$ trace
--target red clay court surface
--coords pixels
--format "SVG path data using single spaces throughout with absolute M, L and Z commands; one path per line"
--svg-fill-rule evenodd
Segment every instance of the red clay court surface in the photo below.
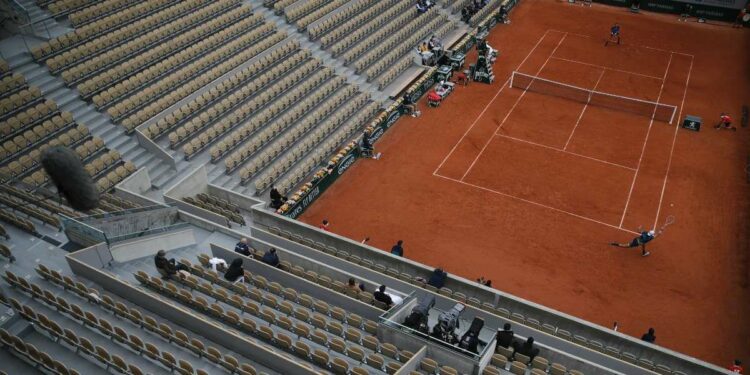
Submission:
M 378 161 L 360 161 L 302 216 L 302 220 L 315 225 L 327 217 L 333 232 L 358 240 L 370 236 L 372 246 L 387 249 L 402 238 L 407 257 L 470 279 L 486 276 L 496 288 L 608 327 L 618 320 L 621 332 L 637 336 L 654 326 L 658 344 L 726 367 L 735 358 L 750 360 L 750 323 L 748 319 L 748 204 L 750 196 L 745 169 L 749 152 L 747 129 L 731 132 L 711 129 L 720 111 L 731 111 L 737 118 L 742 104 L 750 102 L 749 32 L 722 26 L 678 22 L 673 15 L 631 14 L 624 9 L 594 5 L 591 9 L 555 1 L 526 0 L 511 13 L 512 24 L 497 26 L 490 34 L 489 43 L 502 52 L 494 67 L 496 82 L 491 85 L 475 83 L 459 88 L 437 109 L 420 102 L 421 118 L 403 118 L 375 147 L 385 155 Z M 674 124 L 631 113 L 510 87 L 509 80 L 513 71 L 611 94 L 676 106 Z M 614 248 L 608 242 L 632 240 L 638 227 L 659 225 L 671 214 L 677 221 L 649 246 L 651 257 L 641 258 L 639 250 Z M 675 126 L 686 114 L 704 117 L 704 129 L 697 134 Z M 603 47 L 611 23 L 622 24 L 623 45 Z

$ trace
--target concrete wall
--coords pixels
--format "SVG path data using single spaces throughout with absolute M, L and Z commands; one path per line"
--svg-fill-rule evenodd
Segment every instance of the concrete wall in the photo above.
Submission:
M 151 189 L 152 185 L 150 177 L 147 168 L 140 168 L 135 172 L 115 186 L 136 194 L 145 195 L 145 193 Z
M 484 302 L 489 302 L 493 304 L 555 326 L 573 333 L 635 355 L 640 358 L 644 358 L 690 374 L 694 373 L 709 374 L 724 374 L 723 369 L 713 365 L 659 346 L 643 342 L 635 338 L 586 321 L 495 289 L 482 286 L 472 281 L 450 274 L 445 286 L 451 290 L 463 293 L 469 297 L 475 297 Z M 397 257 L 341 236 L 320 230 L 304 223 L 292 220 L 260 208 L 254 208 L 253 212 L 254 224 L 260 228 L 277 227 L 350 253 L 408 274 L 427 277 L 432 270 L 429 266 L 405 258 Z M 380 278 L 389 278 L 391 285 L 398 285 L 397 280 L 384 275 Z M 613 357 L 604 357 L 603 360 L 614 361 Z M 405 254 L 408 258 L 408 246 Z M 634 372 L 639 368 L 632 368 Z
M 409 375 L 412 371 L 416 371 L 419 369 L 421 361 L 426 356 L 427 352 L 426 347 L 423 347 L 418 350 L 414 352 L 414 356 L 410 360 L 403 364 L 400 368 L 394 375 Z
M 181 248 L 197 244 L 192 228 L 186 230 L 172 231 L 155 235 L 149 236 L 145 238 L 140 238 L 119 242 L 111 246 L 111 253 L 115 261 L 120 262 L 127 262 L 134 259 L 155 255 L 158 250 L 163 250 L 168 251 Z
M 280 373 L 285 374 L 315 375 L 319 373 L 307 365 L 295 361 L 291 361 L 252 339 L 240 331 L 230 328 L 199 315 L 190 310 L 171 302 L 166 301 L 147 291 L 115 278 L 85 262 L 91 258 L 90 253 L 93 248 L 87 248 L 66 256 L 67 261 L 73 273 L 96 283 L 110 293 L 117 295 L 159 316 L 168 321 L 184 327 L 190 327 L 191 331 L 198 332 L 203 336 L 216 343 L 239 354 Z
M 102 231 L 110 238 L 162 228 L 176 224 L 179 216 L 177 207 L 164 207 L 162 208 L 154 208 L 149 210 L 131 213 L 119 214 L 112 216 L 100 218 L 86 218 L 85 223 Z
M 144 124 L 136 128 L 135 132 L 138 142 L 143 148 L 147 149 L 150 153 L 166 163 L 172 167 L 170 168 L 176 169 L 176 161 L 174 157 L 173 157 L 158 145 L 150 139 L 144 135 L 141 129 L 147 125 Z
M 181 198 L 194 196 L 200 193 L 204 193 L 208 192 L 208 187 L 207 172 L 204 164 L 190 172 L 184 177 L 177 182 L 170 188 L 164 192 L 165 199 L 167 196 L 179 201 Z
M 343 307 L 349 312 L 355 313 L 365 318 L 376 321 L 383 311 L 375 307 L 329 289 L 323 288 L 307 280 L 268 265 L 260 261 L 244 256 L 233 251 L 214 244 L 210 244 L 211 250 L 213 256 L 224 259 L 229 263 L 233 259 L 238 257 L 243 258 L 243 268 L 255 274 L 263 276 L 271 281 L 275 281 L 286 287 L 291 287 L 295 289 L 300 293 L 304 293 L 316 298 L 321 299 L 333 305 Z

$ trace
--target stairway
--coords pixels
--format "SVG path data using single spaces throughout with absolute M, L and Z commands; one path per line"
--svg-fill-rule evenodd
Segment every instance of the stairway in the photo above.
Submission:
M 108 148 L 117 150 L 121 154 L 123 159 L 131 161 L 138 167 L 147 169 L 151 178 L 153 187 L 162 188 L 176 173 L 169 165 L 156 157 L 139 145 L 137 138 L 126 134 L 124 128 L 111 122 L 109 116 L 96 110 L 94 105 L 81 99 L 76 89 L 66 86 L 61 78 L 52 75 L 46 67 L 34 61 L 28 51 L 8 59 L 9 64 L 13 71 L 22 74 L 26 77 L 28 84 L 39 87 L 45 97 L 54 100 L 61 110 L 71 112 L 75 121 L 88 127 L 92 135 L 102 138 Z
M 70 25 L 67 19 L 59 21 L 51 17 L 51 14 L 47 11 L 39 7 L 34 0 L 16 0 L 25 10 L 29 17 L 31 24 L 31 29 L 22 31 L 27 33 L 30 32 L 34 35 L 42 38 L 46 40 L 59 36 L 73 30 Z

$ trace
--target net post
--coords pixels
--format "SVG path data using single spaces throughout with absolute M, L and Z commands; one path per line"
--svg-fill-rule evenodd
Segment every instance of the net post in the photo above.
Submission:
M 671 125 L 673 122 L 675 115 L 677 111 L 677 107 L 673 107 L 672 114 L 670 118 L 669 124 Z
M 513 87 L 513 82 L 515 77 L 516 71 L 513 71 L 511 75 L 511 78 L 509 84 L 509 88 L 513 88 L 514 86 Z

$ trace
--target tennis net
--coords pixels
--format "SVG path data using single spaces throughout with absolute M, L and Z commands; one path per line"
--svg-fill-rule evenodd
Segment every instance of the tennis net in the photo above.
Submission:
M 611 94 L 583 88 L 514 71 L 511 78 L 510 87 L 543 94 L 556 96 L 590 105 L 603 107 L 615 110 L 624 111 L 651 118 L 657 121 L 667 122 L 671 124 L 676 113 L 676 106 Z

